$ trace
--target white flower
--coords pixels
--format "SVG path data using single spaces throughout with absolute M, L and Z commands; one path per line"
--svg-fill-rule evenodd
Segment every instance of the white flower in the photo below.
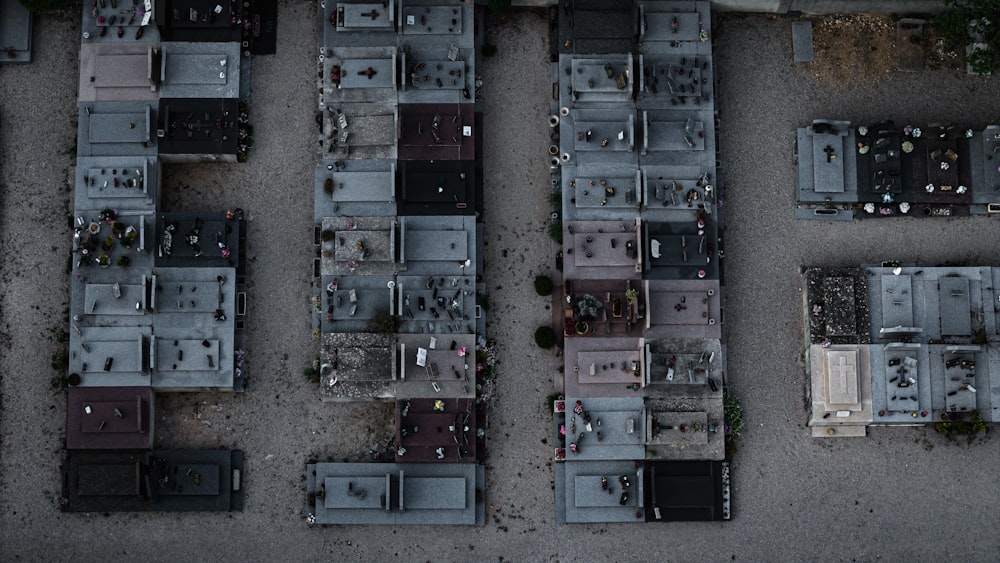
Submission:
M 864 209 L 867 213 L 871 214 L 875 212 L 875 207 L 874 203 L 870 202 L 869 202 L 864 205 Z

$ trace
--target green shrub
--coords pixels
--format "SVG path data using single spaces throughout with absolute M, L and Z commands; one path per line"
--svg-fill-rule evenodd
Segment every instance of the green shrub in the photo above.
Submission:
M 978 433 L 987 431 L 987 425 L 978 411 L 973 411 L 969 421 L 960 419 L 949 421 L 935 422 L 933 427 L 936 432 L 946 434 L 949 438 L 954 435 L 966 435 L 971 441 Z
M 563 227 L 561 221 L 558 220 L 551 223 L 549 229 L 549 234 L 552 239 L 556 242 L 561 245 L 563 242 Z
M 976 74 L 987 74 L 1000 68 L 1000 22 L 996 16 L 1000 6 L 1000 0 L 946 0 L 945 4 L 952 10 L 937 15 L 934 19 L 934 25 L 944 40 L 944 48 L 960 55 Z M 986 46 L 966 54 L 965 47 L 977 40 Z
M 539 296 L 548 296 L 552 294 L 553 288 L 553 284 L 552 279 L 548 276 L 540 275 L 535 277 L 534 284 L 536 292 Z
M 60 374 L 68 369 L 69 363 L 69 358 L 68 349 L 62 348 L 51 355 L 50 364 L 54 371 Z
M 555 331 L 549 326 L 542 325 L 537 328 L 534 336 L 536 344 L 543 349 L 549 349 L 553 347 L 555 343 Z
M 318 358 L 313 361 L 306 367 L 303 370 L 303 374 L 305 378 L 309 381 L 313 383 L 318 383 L 320 380 L 321 371 L 320 370 L 320 363 Z
M 726 392 L 724 396 L 724 404 L 725 434 L 738 437 L 744 425 L 742 406 L 738 398 Z

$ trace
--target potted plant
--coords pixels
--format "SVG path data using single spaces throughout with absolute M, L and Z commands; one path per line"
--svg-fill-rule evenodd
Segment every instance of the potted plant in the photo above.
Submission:
M 106 252 L 110 252 L 114 247 L 114 239 L 115 241 L 114 235 L 110 234 L 105 237 L 101 245 L 102 250 Z
M 110 262 L 109 256 L 103 252 L 98 255 L 97 262 L 102 268 L 106 268 L 109 266 Z
M 596 318 L 598 312 L 603 305 L 604 304 L 591 294 L 584 294 L 576 303 L 576 308 L 578 311 L 580 320 L 592 320 Z
M 334 183 L 331 177 L 324 180 L 324 192 L 327 194 L 332 194 L 334 187 Z
M 120 244 L 125 248 L 131 248 L 138 238 L 138 234 L 135 228 L 130 225 L 125 231 L 123 236 L 121 237 Z
M 127 267 L 130 263 L 130 258 L 127 256 L 120 256 L 117 260 L 117 265 L 120 267 Z
M 564 321 L 564 336 L 569 336 L 575 332 L 576 328 L 576 322 L 571 316 L 567 316 Z
M 581 320 L 576 322 L 575 326 L 575 330 L 578 335 L 585 335 L 589 330 L 589 324 L 586 322 Z
M 321 233 L 321 240 L 324 242 L 331 242 L 335 237 L 335 231 L 328 229 L 324 229 Z

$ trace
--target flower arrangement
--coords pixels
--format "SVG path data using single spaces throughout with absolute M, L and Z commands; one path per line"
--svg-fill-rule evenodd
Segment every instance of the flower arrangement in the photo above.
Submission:
M 254 142 L 252 135 L 253 131 L 253 127 L 249 124 L 249 106 L 246 101 L 242 101 L 239 106 L 238 127 L 237 161 L 242 163 L 247 161 L 249 148 L 253 146 Z
M 106 222 L 110 224 L 116 220 L 118 215 L 118 210 L 114 208 L 106 208 L 100 212 L 99 217 L 102 222 Z
M 492 345 L 487 343 L 477 344 L 475 357 L 476 363 L 476 370 L 477 374 L 482 374 L 483 379 L 489 381 L 493 379 L 497 374 L 496 364 L 497 360 L 495 351 Z
M 242 349 L 237 349 L 234 354 L 236 360 L 234 370 L 234 376 L 238 379 L 242 377 L 243 359 L 244 361 L 245 351 Z
M 84 252 L 96 250 L 98 243 L 97 238 L 88 232 L 86 232 L 81 238 L 81 246 Z

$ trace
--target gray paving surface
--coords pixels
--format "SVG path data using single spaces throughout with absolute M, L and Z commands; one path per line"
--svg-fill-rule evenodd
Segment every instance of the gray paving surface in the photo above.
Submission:
M 60 345 L 48 339 L 50 327 L 65 327 L 65 259 L 70 239 L 64 216 L 75 132 L 77 75 L 75 43 L 80 33 L 79 15 L 38 17 L 34 64 L 0 68 L 0 257 L 0 393 L 0 560 L 179 560 L 486 560 L 815 560 L 936 559 L 986 561 L 1000 553 L 1000 491 L 994 471 L 1000 439 L 971 446 L 951 444 L 908 429 L 874 430 L 867 439 L 814 441 L 806 430 L 798 267 L 804 264 L 855 264 L 889 259 L 937 263 L 951 260 L 996 263 L 994 243 L 999 226 L 987 217 L 934 221 L 835 223 L 794 221 L 793 131 L 817 116 L 869 121 L 906 112 L 917 121 L 1000 117 L 996 77 L 984 80 L 946 71 L 899 75 L 896 83 L 832 89 L 809 75 L 809 65 L 792 66 L 788 20 L 726 18 L 715 32 L 722 130 L 719 147 L 728 189 L 726 317 L 730 385 L 745 400 L 747 424 L 733 467 L 735 520 L 726 524 L 620 525 L 554 525 L 549 419 L 542 401 L 552 388 L 553 358 L 530 344 L 533 328 L 551 318 L 544 299 L 534 296 L 531 278 L 550 269 L 555 248 L 547 237 L 547 101 L 550 96 L 546 19 L 534 13 L 514 16 L 488 33 L 499 52 L 485 63 L 486 276 L 491 290 L 490 335 L 497 340 L 501 374 L 492 422 L 485 528 L 309 528 L 304 521 L 304 472 L 306 459 L 353 459 L 373 445 L 357 437 L 373 427 L 372 407 L 321 403 L 300 372 L 317 351 L 310 327 L 315 108 L 314 3 L 281 1 L 278 55 L 253 59 L 255 145 L 248 164 L 167 168 L 164 177 L 165 202 L 173 209 L 243 207 L 248 213 L 251 296 L 247 394 L 159 398 L 158 447 L 239 447 L 246 451 L 246 511 L 232 514 L 68 515 L 57 511 L 57 464 L 64 426 L 64 398 L 48 391 L 49 357 Z

